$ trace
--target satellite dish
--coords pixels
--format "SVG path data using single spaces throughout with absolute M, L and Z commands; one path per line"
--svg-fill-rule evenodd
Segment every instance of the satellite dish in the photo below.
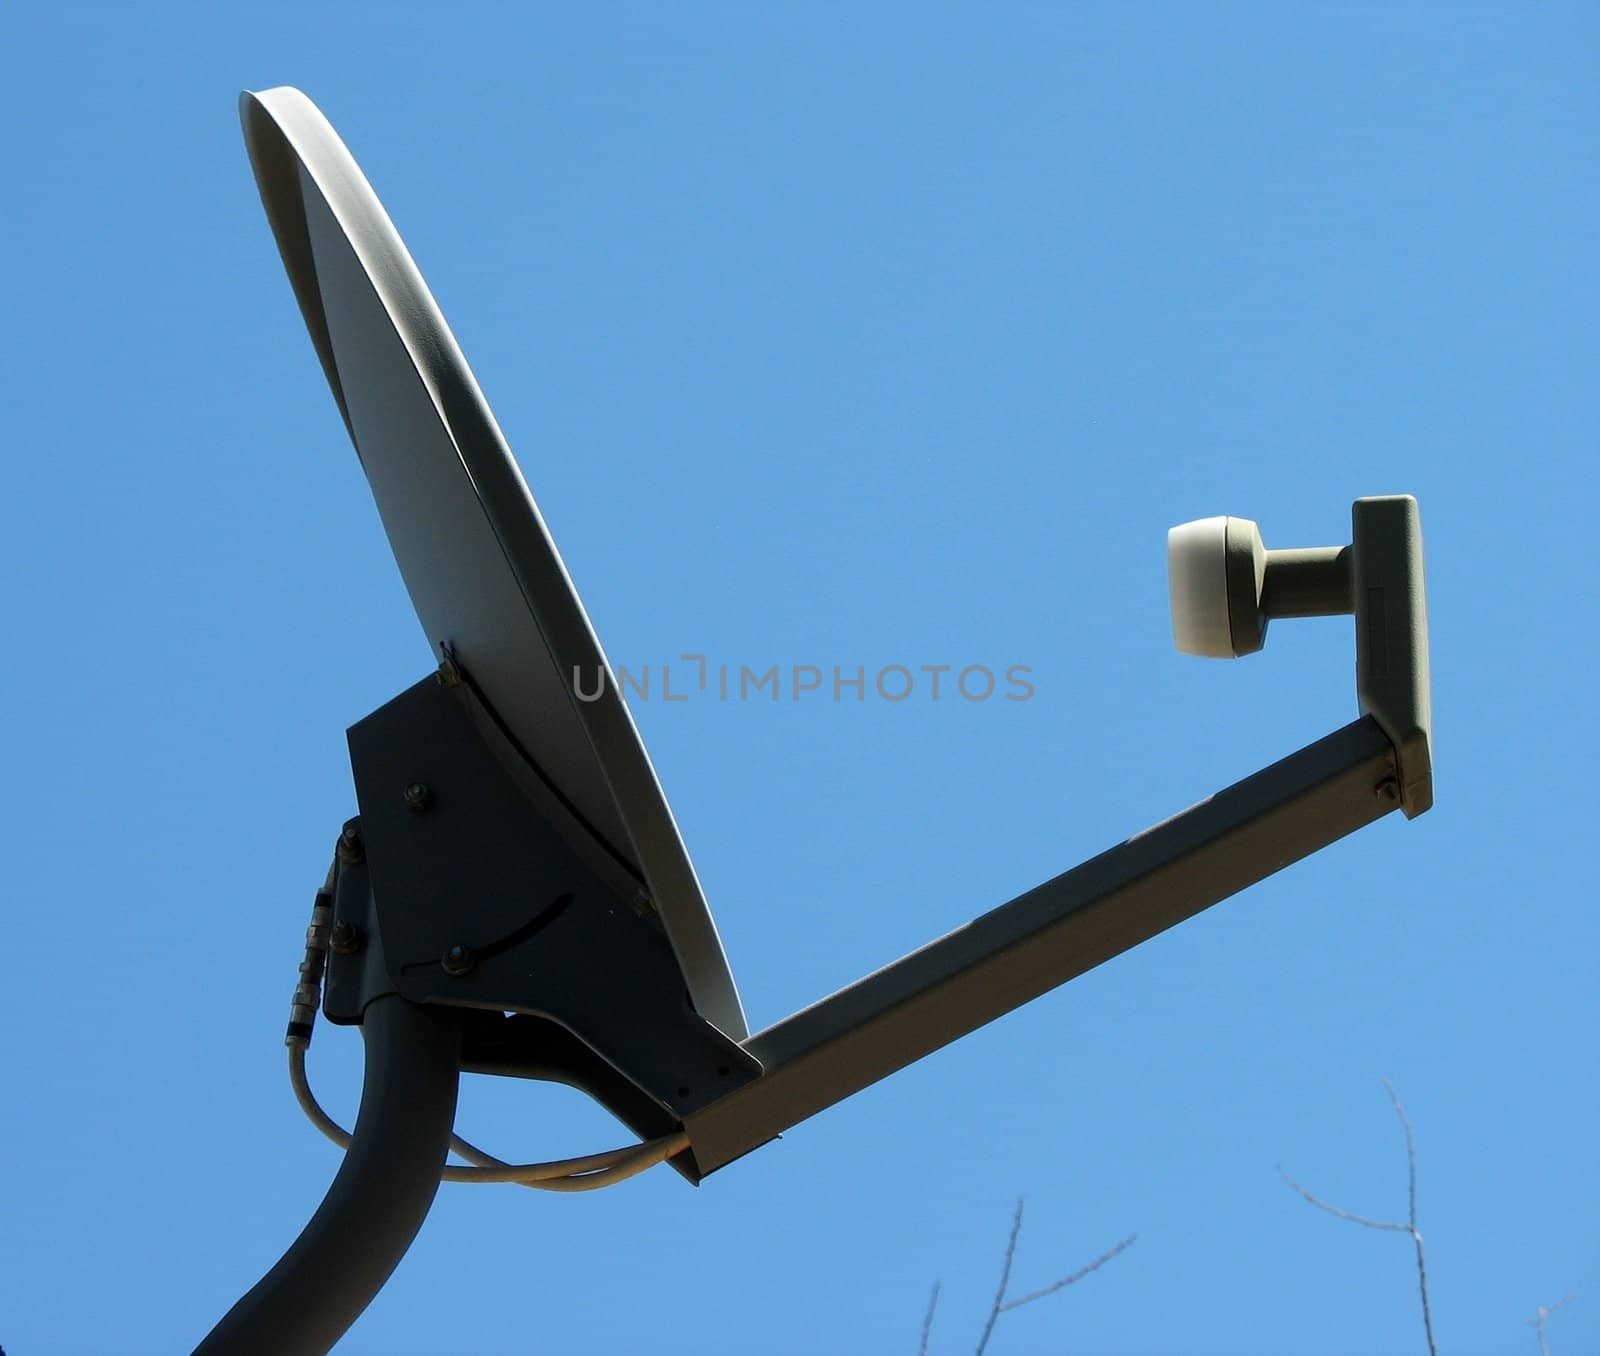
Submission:
M 660 916 L 697 1012 L 737 1042 L 749 1033 L 714 922 L 662 791 L 587 614 L 526 482 L 450 330 L 397 231 L 350 152 L 316 106 L 298 90 L 284 87 L 241 96 L 241 119 L 260 195 L 305 321 L 370 486 L 408 593 L 433 650 L 457 661 L 511 737 L 594 835 L 632 872 Z
M 1267 552 L 1253 523 L 1222 517 L 1176 528 L 1169 542 L 1175 637 L 1183 649 L 1231 655 L 1258 649 L 1268 619 L 1345 614 L 1354 618 L 1358 719 L 750 1037 L 720 943 L 664 798 L 588 619 L 518 467 L 422 278 L 355 161 L 312 103 L 294 89 L 242 95 L 242 121 L 261 196 L 319 357 L 371 486 L 401 573 L 441 667 L 441 683 L 417 682 L 350 730 L 361 815 L 343 828 L 335 862 L 314 904 L 285 1040 L 297 1098 L 315 1124 L 348 1151 L 322 1205 L 277 1265 L 229 1311 L 199 1348 L 203 1356 L 326 1352 L 379 1290 L 419 1230 L 441 1180 L 514 1181 L 566 1192 L 605 1187 L 665 1160 L 696 1182 L 867 1086 L 1396 809 L 1414 818 L 1433 804 L 1431 706 L 1420 514 L 1409 495 L 1356 500 L 1348 545 Z M 632 1148 L 545 1163 L 506 1164 L 451 1133 L 460 1071 L 563 1080 L 585 1089 L 648 1140 Z M 319 1004 L 331 1020 L 361 1025 L 367 1050 L 362 1102 L 353 1134 L 340 1129 L 310 1096 L 303 1059 Z M 492 929 L 511 882 L 543 888 L 540 910 L 508 931 Z M 434 808 L 429 782 L 404 780 L 418 759 L 440 770 L 448 793 Z M 607 679 L 592 701 L 573 679 L 584 672 Z M 442 1166 L 451 1150 L 475 1166 Z

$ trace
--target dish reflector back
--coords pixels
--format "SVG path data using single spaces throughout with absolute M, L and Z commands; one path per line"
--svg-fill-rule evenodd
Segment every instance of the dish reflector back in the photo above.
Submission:
M 697 1012 L 737 1041 L 749 1032 L 710 912 L 650 762 L 587 615 L 515 459 L 421 275 L 355 160 L 314 103 L 288 87 L 241 95 L 241 121 L 262 200 L 312 340 L 373 492 L 391 548 L 431 647 L 454 655 L 523 750 L 588 825 L 639 877 L 663 921 Z M 607 682 L 597 700 L 579 700 L 572 685 L 575 670 L 588 697 L 603 670 Z

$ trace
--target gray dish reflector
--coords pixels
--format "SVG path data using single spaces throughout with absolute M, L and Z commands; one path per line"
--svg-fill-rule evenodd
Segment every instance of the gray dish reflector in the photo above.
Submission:
M 519 468 L 456 342 L 404 244 L 353 157 L 317 107 L 299 91 L 285 87 L 241 96 L 241 120 L 261 197 L 307 326 L 373 494 L 404 583 L 435 655 L 446 648 L 461 664 L 514 739 L 590 828 L 640 878 L 664 923 L 696 1011 L 736 1041 L 749 1033 L 715 926 L 657 778 L 588 617 Z M 579 700 L 572 687 L 576 671 L 588 697 L 604 672 L 605 688 L 596 701 Z

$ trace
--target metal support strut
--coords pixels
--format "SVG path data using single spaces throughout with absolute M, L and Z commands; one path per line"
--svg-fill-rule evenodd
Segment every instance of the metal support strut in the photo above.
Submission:
M 351 1326 L 386 1282 L 419 1231 L 437 1191 L 453 1124 L 459 1078 L 460 1012 L 444 1006 L 420 1006 L 395 995 L 376 1000 L 367 1008 L 362 1028 L 366 1043 L 363 1091 L 352 1143 L 319 1209 L 279 1262 L 233 1307 L 196 1349 L 195 1356 L 323 1356 Z

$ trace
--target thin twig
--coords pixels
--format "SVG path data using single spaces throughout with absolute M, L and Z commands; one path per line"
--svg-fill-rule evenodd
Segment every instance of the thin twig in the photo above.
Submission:
M 1384 1085 L 1404 1128 L 1408 1164 L 1409 1186 L 1408 1194 L 1409 1212 L 1409 1229 L 1415 1245 L 1421 1303 L 1430 1356 L 1437 1356 L 1431 1313 L 1423 1238 L 1417 1226 L 1417 1191 L 1416 1157 L 1413 1127 L 1390 1080 L 1384 1077 Z
M 975 1351 L 975 1356 L 983 1356 L 991 1337 L 999 1315 L 1055 1293 L 1073 1284 L 1096 1271 L 1131 1246 L 1137 1237 L 1130 1235 L 1077 1271 L 1043 1288 L 1013 1300 L 1007 1300 L 1006 1296 L 1022 1222 L 1023 1199 L 1019 1197 L 1005 1253 L 999 1287 Z
M 1434 1334 L 1423 1237 L 1417 1225 L 1417 1180 L 1415 1143 L 1413 1127 L 1390 1080 L 1386 1078 L 1382 1080 L 1404 1129 L 1408 1168 L 1408 1218 L 1406 1223 L 1394 1223 L 1376 1220 L 1335 1207 L 1312 1194 L 1280 1167 L 1280 1174 L 1288 1185 L 1311 1204 L 1339 1218 L 1373 1229 L 1406 1233 L 1412 1238 L 1415 1247 L 1421 1305 L 1429 1356 L 1438 1356 Z
M 1402 1232 L 1409 1232 L 1408 1226 L 1403 1223 L 1393 1223 L 1375 1220 L 1336 1207 L 1322 1200 L 1314 1195 L 1280 1167 L 1280 1175 L 1289 1186 L 1311 1204 L 1339 1218 L 1375 1229 Z
M 1016 1243 L 1021 1228 L 1024 1200 L 1019 1196 L 1004 1257 L 1002 1273 L 998 1290 L 975 1351 L 975 1356 L 983 1356 L 1004 1303 L 1005 1296 L 1014 1259 Z
M 931 1328 L 940 1291 L 940 1282 L 936 1281 L 933 1285 L 928 1306 L 923 1323 L 919 1348 L 919 1356 L 927 1356 Z
M 1547 1319 L 1555 1312 L 1572 1301 L 1574 1297 L 1570 1294 L 1553 1305 L 1545 1306 L 1541 1305 L 1537 1310 L 1535 1319 L 1527 1320 L 1527 1325 L 1535 1327 L 1539 1343 L 1541 1356 L 1551 1356 L 1545 1328 Z
M 1056 1281 L 1048 1286 L 1002 1305 L 1001 1312 L 1009 1311 L 1050 1295 L 1077 1282 L 1097 1270 L 1131 1246 L 1136 1241 L 1137 1235 L 1130 1235 L 1073 1274 Z

